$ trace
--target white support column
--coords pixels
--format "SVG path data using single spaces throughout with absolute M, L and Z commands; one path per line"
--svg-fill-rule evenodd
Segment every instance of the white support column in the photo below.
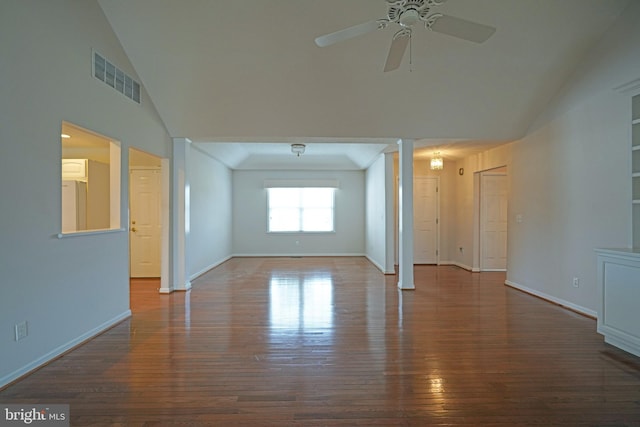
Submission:
M 159 293 L 171 293 L 173 289 L 171 284 L 173 279 L 170 275 L 172 261 L 170 244 L 172 240 L 170 236 L 172 232 L 171 225 L 171 172 L 171 160 L 164 157 L 161 161 L 161 225 L 162 230 L 161 245 L 161 281 Z
M 398 205 L 399 213 L 399 275 L 398 288 L 405 290 L 415 289 L 414 279 L 413 232 L 413 140 L 401 140 L 398 141 L 399 149 L 399 201 Z
M 190 217 L 190 187 L 188 179 L 188 161 L 191 140 L 184 138 L 173 138 L 173 149 L 172 202 L 173 222 L 172 233 L 173 237 L 172 248 L 172 291 L 177 290 L 187 290 L 191 288 L 191 284 L 187 274 L 188 258 L 189 225 Z
M 394 162 L 393 153 L 385 153 L 385 227 L 386 231 L 385 236 L 385 259 L 384 270 L 385 274 L 395 274 L 395 226 L 394 209 L 395 205 L 394 182 L 395 178 L 394 173 Z

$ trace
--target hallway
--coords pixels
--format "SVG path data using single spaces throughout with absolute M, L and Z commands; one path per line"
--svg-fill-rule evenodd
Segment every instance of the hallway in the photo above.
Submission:
M 195 280 L 191 291 L 159 296 L 156 281 L 133 280 L 131 294 L 133 316 L 105 333 L 0 392 L 0 403 L 70 403 L 71 425 L 244 425 L 248 426 L 405 425 L 640 425 L 640 360 L 606 344 L 596 332 L 595 321 L 503 285 L 505 273 L 471 273 L 455 267 L 415 266 L 416 291 L 398 291 L 395 276 L 384 276 L 364 258 L 234 258 Z

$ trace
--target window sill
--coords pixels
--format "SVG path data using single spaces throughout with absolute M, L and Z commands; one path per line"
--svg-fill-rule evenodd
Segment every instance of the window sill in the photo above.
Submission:
M 267 231 L 267 234 L 276 235 L 308 235 L 329 234 L 336 234 L 336 233 L 335 229 L 334 231 Z
M 78 237 L 93 235 L 117 233 L 127 231 L 123 228 L 119 228 L 117 229 L 105 229 L 91 230 L 74 232 L 66 233 L 59 233 L 55 236 L 59 239 Z

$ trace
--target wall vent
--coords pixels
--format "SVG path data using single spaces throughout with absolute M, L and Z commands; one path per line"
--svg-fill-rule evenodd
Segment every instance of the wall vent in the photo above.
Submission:
M 139 104 L 141 103 L 141 84 L 135 80 L 123 71 L 114 65 L 98 53 L 94 51 L 93 54 L 92 69 L 94 77 L 100 80 L 132 100 Z

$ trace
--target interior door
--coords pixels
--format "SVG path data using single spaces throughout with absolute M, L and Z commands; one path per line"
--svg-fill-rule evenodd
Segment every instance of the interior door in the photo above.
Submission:
M 414 264 L 437 264 L 438 237 L 438 177 L 414 177 Z
M 480 270 L 485 271 L 506 271 L 507 251 L 507 176 L 503 173 L 492 173 L 488 172 L 481 174 L 480 194 L 481 192 L 480 221 Z
M 130 175 L 130 185 L 131 189 L 130 202 L 130 273 L 131 277 L 159 277 L 161 273 L 160 243 L 161 239 L 161 191 L 160 180 L 161 174 L 159 169 L 132 169 Z

